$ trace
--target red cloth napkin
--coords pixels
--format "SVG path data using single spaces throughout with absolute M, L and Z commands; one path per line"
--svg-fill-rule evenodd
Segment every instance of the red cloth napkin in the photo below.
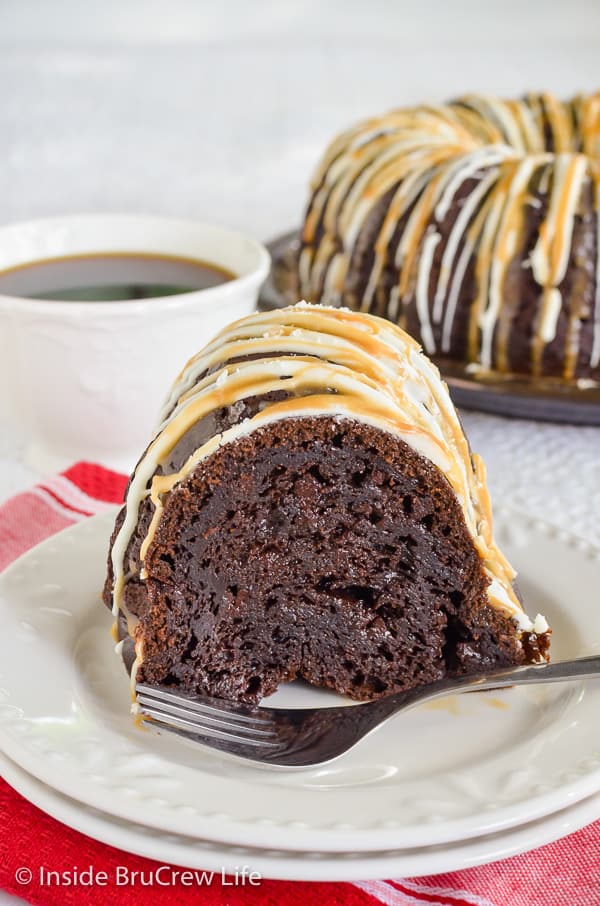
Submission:
M 123 852 L 98 842 L 58 822 L 25 800 L 5 782 L 0 780 L 0 887 L 35 904 L 65 906 L 87 904 L 136 904 L 141 898 L 145 904 L 203 904 L 207 906 L 283 906 L 297 904 L 336 904 L 340 906 L 373 906 L 380 903 L 396 906 L 423 904 L 438 906 L 600 906 L 600 820 L 559 841 L 526 854 L 484 866 L 431 877 L 340 884 L 262 880 L 259 887 L 223 887 L 219 879 L 201 889 L 177 884 L 169 887 L 63 886 L 40 886 L 36 874 L 40 865 L 51 871 L 81 871 L 91 866 L 114 879 L 117 865 L 147 873 L 157 870 L 159 863 Z M 80 463 L 61 475 L 50 478 L 26 493 L 16 496 L 0 507 L 0 568 L 52 533 L 122 500 L 126 478 L 92 464 Z M 25 885 L 19 884 L 15 876 L 19 867 L 32 868 L 35 879 Z

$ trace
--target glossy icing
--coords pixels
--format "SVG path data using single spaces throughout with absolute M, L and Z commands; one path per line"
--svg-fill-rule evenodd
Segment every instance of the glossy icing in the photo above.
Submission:
M 581 305 L 577 291 L 566 301 L 561 288 L 572 256 L 573 225 L 591 203 L 594 215 L 590 228 L 596 231 L 596 216 L 600 217 L 600 93 L 563 103 L 549 94 L 530 95 L 517 102 L 470 94 L 446 105 L 414 107 L 367 120 L 342 133 L 330 144 L 312 180 L 313 192 L 305 218 L 299 264 L 300 288 L 305 297 L 333 305 L 350 303 L 352 307 L 384 315 L 403 325 L 406 304 L 415 304 L 424 350 L 431 355 L 448 355 L 459 301 L 468 306 L 468 360 L 486 370 L 509 371 L 508 348 L 518 306 L 505 304 L 504 286 L 512 261 L 519 261 L 527 241 L 528 209 L 541 206 L 540 195 L 547 201 L 536 242 L 521 264 L 531 270 L 539 291 L 536 311 L 531 313 L 531 374 L 542 374 L 544 348 L 556 338 L 560 313 L 566 317 L 563 378 L 576 378 L 582 320 L 593 321 L 593 338 L 585 364 L 594 370 L 600 363 L 600 243 L 587 251 L 596 296 L 590 305 Z M 470 265 L 475 271 L 475 294 L 472 299 L 464 278 Z M 366 273 L 358 289 L 355 276 L 359 258 Z M 454 204 L 454 223 L 444 222 Z M 435 260 L 438 247 L 442 260 Z
M 482 460 L 470 451 L 448 391 L 435 366 L 421 352 L 417 342 L 389 321 L 361 313 L 300 303 L 287 309 L 251 315 L 225 329 L 186 365 L 178 377 L 164 405 L 157 434 L 138 464 L 127 489 L 125 518 L 114 541 L 111 553 L 114 577 L 113 608 L 116 617 L 121 610 L 128 618 L 129 634 L 136 639 L 135 618 L 126 612 L 122 595 L 128 578 L 126 559 L 128 545 L 137 526 L 141 502 L 150 497 L 154 514 L 141 547 L 139 577 L 145 580 L 144 560 L 160 521 L 165 500 L 197 465 L 221 446 L 276 420 L 301 416 L 318 416 L 367 423 L 398 437 L 443 472 L 455 492 L 483 566 L 490 579 L 489 604 L 513 616 L 523 631 L 533 631 L 535 625 L 524 613 L 512 587 L 514 572 L 493 541 L 490 503 Z M 166 467 L 172 450 L 202 418 L 255 396 L 262 402 L 253 416 L 238 420 L 196 448 L 177 470 Z M 135 669 L 143 657 L 143 643 L 137 637 Z M 284 390 L 285 398 L 264 399 L 264 394 Z

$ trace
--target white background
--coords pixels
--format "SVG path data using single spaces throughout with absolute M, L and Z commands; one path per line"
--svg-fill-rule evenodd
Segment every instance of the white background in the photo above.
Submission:
M 69 0 L 0 0 L 0 222 L 81 211 L 139 211 L 191 216 L 235 227 L 264 239 L 299 224 L 309 175 L 324 145 L 338 129 L 363 116 L 418 100 L 440 100 L 471 89 L 510 96 L 534 89 L 550 89 L 561 95 L 600 88 L 600 4 L 591 0 L 505 0 L 496 4 L 480 0 L 395 2 L 391 0 L 283 0 L 276 2 L 161 0 L 104 0 L 95 4 Z M 600 430 L 555 427 L 467 414 L 464 419 L 474 447 L 486 457 L 494 497 L 565 525 L 600 542 Z M 36 477 L 20 462 L 23 439 L 0 423 L 0 499 Z

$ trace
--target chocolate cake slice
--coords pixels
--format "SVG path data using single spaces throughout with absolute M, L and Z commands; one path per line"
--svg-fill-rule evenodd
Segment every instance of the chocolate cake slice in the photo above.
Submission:
M 112 537 L 104 600 L 116 616 L 119 645 L 133 681 L 174 686 L 184 692 L 254 703 L 296 677 L 357 699 L 370 699 L 454 674 L 543 660 L 548 657 L 549 631 L 544 617 L 527 618 L 513 586 L 514 572 L 493 541 L 490 507 L 481 459 L 472 455 L 444 383 L 413 339 L 389 322 L 369 315 L 302 304 L 290 308 L 246 317 L 219 334 L 180 374 L 165 405 L 159 429 L 134 471 Z

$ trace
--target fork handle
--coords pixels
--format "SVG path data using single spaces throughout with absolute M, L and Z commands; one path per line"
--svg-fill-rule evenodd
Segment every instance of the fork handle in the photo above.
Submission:
M 512 685 L 524 685 L 574 680 L 594 676 L 600 677 L 600 654 L 566 661 L 530 665 L 514 668 L 509 668 L 479 677 L 464 678 L 458 677 L 456 682 L 462 686 L 472 685 L 481 689 L 500 688 Z
M 442 680 L 406 691 L 393 694 L 373 703 L 378 713 L 378 720 L 383 719 L 383 715 L 390 715 L 401 709 L 410 705 L 457 692 L 470 691 L 483 691 L 521 685 L 526 685 L 561 682 L 592 677 L 600 678 L 600 654 L 566 661 L 507 668 L 487 674 L 463 676 Z

